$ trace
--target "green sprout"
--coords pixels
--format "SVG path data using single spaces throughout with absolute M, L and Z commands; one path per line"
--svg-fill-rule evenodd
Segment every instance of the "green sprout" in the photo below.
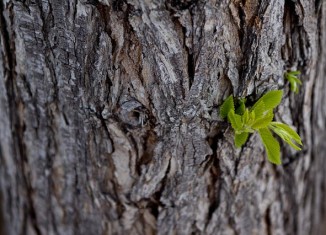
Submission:
M 300 146 L 302 146 L 301 138 L 294 130 L 287 125 L 283 123 L 273 121 L 274 116 L 273 109 L 279 105 L 281 101 L 283 93 L 280 89 L 268 92 L 259 99 L 252 107 L 248 108 L 245 105 L 246 99 L 240 99 L 237 103 L 237 109 L 235 109 L 234 99 L 232 95 L 231 95 L 225 100 L 220 108 L 220 114 L 222 118 L 226 118 L 231 125 L 235 133 L 234 142 L 236 147 L 240 148 L 247 140 L 250 133 L 258 132 L 266 150 L 268 159 L 270 162 L 278 165 L 281 164 L 280 149 L 280 144 L 273 135 L 271 130 L 292 147 L 297 150 L 301 150 Z
M 302 83 L 298 77 L 296 77 L 302 73 L 299 71 L 288 71 L 290 72 L 285 72 L 284 77 L 284 78 L 288 80 L 290 84 L 290 87 L 291 91 L 295 92 L 297 94 L 299 91 L 299 85 L 302 85 Z

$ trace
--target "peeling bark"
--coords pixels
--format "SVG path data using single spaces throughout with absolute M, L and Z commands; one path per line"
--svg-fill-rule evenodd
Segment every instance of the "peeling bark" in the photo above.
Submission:
M 143 1 L 121 0 L 23 1 L 1 0 L 0 5 L 0 218 L 0 234 L 20 234 L 233 234 L 322 234 L 325 211 L 325 170 L 326 107 L 326 2 L 318 0 L 291 0 L 259 1 L 222 0 Z M 232 130 L 218 118 L 218 107 L 229 94 L 254 100 L 270 89 L 285 89 L 285 96 L 276 114 L 276 119 L 292 125 L 304 140 L 304 151 L 296 152 L 284 145 L 282 149 L 283 166 L 276 166 L 266 162 L 266 155 L 257 135 L 253 134 L 242 149 L 234 148 Z M 301 70 L 303 84 L 298 95 L 291 94 L 282 74 L 289 69 Z

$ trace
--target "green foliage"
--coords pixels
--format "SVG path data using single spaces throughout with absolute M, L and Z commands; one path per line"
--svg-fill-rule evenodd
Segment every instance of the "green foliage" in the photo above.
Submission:
M 271 122 L 271 124 L 269 126 L 271 130 L 275 133 L 282 139 L 292 147 L 297 150 L 301 150 L 301 148 L 297 145 L 302 145 L 301 139 L 299 135 L 292 129 L 287 125 L 279 122 Z
M 222 118 L 226 118 L 227 117 L 229 112 L 232 110 L 234 110 L 234 104 L 233 97 L 231 94 L 224 102 L 221 107 L 220 110 L 220 114 Z
M 274 91 L 270 91 L 264 95 L 256 102 L 252 108 L 253 109 L 255 109 L 258 105 L 262 103 L 264 106 L 264 110 L 269 110 L 273 109 L 277 106 L 278 106 L 281 101 L 283 93 L 283 91 L 279 90 L 272 90 Z
M 234 138 L 235 144 L 235 146 L 239 148 L 247 141 L 249 134 L 248 132 L 243 132 L 239 134 L 236 133 L 235 136 L 235 140 Z
M 292 92 L 298 93 L 299 89 L 299 85 L 302 85 L 302 83 L 298 78 L 297 76 L 301 74 L 301 72 L 299 71 L 289 71 L 284 74 L 284 78 L 288 80 L 290 84 L 290 88 Z
M 238 109 L 237 107 L 236 113 L 240 115 L 242 115 L 245 111 L 246 107 L 245 106 L 246 99 L 244 98 L 243 98 L 239 100 Z
M 232 95 L 227 98 L 223 103 L 220 109 L 220 114 L 222 118 L 227 118 L 235 133 L 234 141 L 236 147 L 241 147 L 247 140 L 250 133 L 258 132 L 266 150 L 269 161 L 275 164 L 281 164 L 280 149 L 279 143 L 273 136 L 272 131 L 292 147 L 297 150 L 301 150 L 300 146 L 302 145 L 300 136 L 286 124 L 278 122 L 273 122 L 274 115 L 272 110 L 279 105 L 281 101 L 283 93 L 280 89 L 268 92 L 259 99 L 250 109 L 245 106 L 246 99 L 241 99 L 237 101 L 238 106 L 235 110 L 235 103 Z
M 274 138 L 272 134 L 268 128 L 262 128 L 258 131 L 262 141 L 267 153 L 268 159 L 270 162 L 278 165 L 281 164 L 280 151 L 280 146 L 278 141 Z

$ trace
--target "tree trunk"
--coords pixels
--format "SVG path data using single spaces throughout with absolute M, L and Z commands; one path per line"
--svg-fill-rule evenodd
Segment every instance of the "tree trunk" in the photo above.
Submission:
M 293 234 L 297 235 L 326 234 L 321 225 L 324 221 L 326 185 L 325 139 L 326 135 L 326 2 L 319 0 L 246 0 L 178 0 L 159 1 L 155 0 L 73 0 L 25 1 L 1 0 L 0 5 L 0 203 L 0 234 L 12 235 L 21 234 L 74 234 L 78 235 L 117 234 L 237 234 L 250 235 Z M 235 149 L 233 142 L 233 132 L 218 116 L 219 105 L 230 94 L 239 97 L 250 97 L 255 101 L 268 90 L 285 89 L 285 95 L 275 118 L 295 127 L 305 143 L 302 152 L 295 152 L 285 145 L 281 145 L 283 166 L 276 166 L 269 163 L 258 135 L 253 134 L 243 148 Z M 303 84 L 298 95 L 292 94 L 282 76 L 287 69 L 301 70 Z

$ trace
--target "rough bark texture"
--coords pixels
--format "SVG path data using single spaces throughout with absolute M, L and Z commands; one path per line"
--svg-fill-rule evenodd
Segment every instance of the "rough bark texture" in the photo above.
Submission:
M 293 234 L 297 235 L 322 234 L 321 225 L 325 211 L 324 202 L 325 193 L 326 109 L 326 3 L 322 0 L 206 0 L 165 0 L 66 0 L 0 0 L 0 234 L 12 235 L 21 234 L 86 234 L 240 234 L 247 235 Z M 294 126 L 303 138 L 304 148 L 302 152 L 294 152 L 286 146 L 282 146 L 283 165 L 277 167 L 267 162 L 263 147 L 257 135 L 253 135 L 241 150 L 234 148 L 232 131 L 218 118 L 218 107 L 226 96 L 232 93 L 238 97 L 250 96 L 254 100 L 269 89 L 285 88 L 285 96 L 275 118 Z M 283 72 L 292 68 L 302 71 L 303 85 L 298 95 L 292 95 L 283 79 Z

